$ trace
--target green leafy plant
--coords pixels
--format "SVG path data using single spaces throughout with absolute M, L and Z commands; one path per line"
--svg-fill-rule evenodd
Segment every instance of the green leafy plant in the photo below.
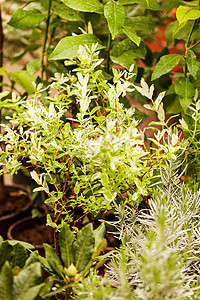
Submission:
M 93 230 L 91 223 L 82 228 L 77 234 L 76 239 L 74 233 L 70 229 L 69 225 L 65 224 L 59 234 L 59 243 L 60 255 L 62 262 L 51 246 L 47 244 L 44 244 L 45 250 L 45 258 L 41 257 L 39 258 L 45 271 L 49 273 L 48 282 L 54 282 L 54 286 L 50 285 L 50 290 L 46 295 L 49 296 L 59 294 L 65 297 L 61 299 L 72 299 L 73 294 L 73 290 L 79 281 L 81 282 L 87 275 L 93 266 L 96 270 L 101 264 L 101 256 L 99 256 L 103 248 L 107 247 L 107 242 L 105 238 L 105 226 L 103 222 L 97 229 Z M 105 256 L 103 256 L 102 261 L 105 262 Z
M 57 94 L 53 97 L 49 96 L 43 102 L 41 97 L 43 90 L 40 84 L 36 89 L 36 93 L 30 101 L 15 99 L 8 99 L 5 103 L 15 108 L 16 112 L 10 120 L 11 127 L 5 126 L 5 133 L 0 139 L 6 143 L 5 151 L 1 151 L 2 165 L 5 164 L 8 171 L 13 174 L 22 167 L 22 158 L 27 158 L 30 162 L 30 166 L 34 169 L 30 174 L 39 186 L 35 191 L 44 191 L 48 199 L 44 202 L 54 206 L 54 221 L 48 216 L 48 223 L 58 229 L 62 226 L 59 220 L 62 215 L 69 223 L 70 217 L 70 207 L 81 206 L 85 213 L 91 213 L 95 216 L 112 208 L 115 202 L 125 202 L 136 207 L 151 191 L 150 185 L 157 169 L 168 158 L 181 149 L 181 145 L 178 134 L 169 127 L 159 131 L 156 136 L 158 148 L 154 154 L 145 150 L 143 134 L 137 128 L 138 123 L 134 118 L 134 109 L 124 107 L 120 100 L 120 96 L 133 89 L 137 90 L 151 99 L 153 95 L 153 85 L 149 88 L 145 81 L 141 81 L 142 87 L 134 86 L 129 80 L 134 74 L 125 73 L 123 79 L 123 72 L 114 71 L 114 84 L 110 84 L 105 77 L 103 71 L 97 67 L 103 62 L 99 58 L 94 45 L 91 51 L 81 47 L 76 60 L 80 66 L 66 76 L 62 74 L 55 74 L 54 82 L 50 86 Z M 164 94 L 160 94 L 155 101 L 156 107 L 159 111 L 159 117 L 164 127 L 164 112 L 161 102 Z M 66 119 L 65 114 L 76 107 L 73 114 Z M 163 137 L 167 133 L 168 141 L 163 144 Z M 74 63 L 73 59 L 66 63 Z
M 1 256 L 0 269 L 0 286 L 1 288 L 0 299 L 6 299 L 10 300 L 17 299 L 15 300 L 24 299 L 31 300 L 38 299 L 38 296 L 44 285 L 42 282 L 42 269 L 40 263 L 33 260 L 31 255 L 28 259 L 27 251 L 35 248 L 30 244 L 17 241 L 4 241 L 1 237 L 0 242 L 0 252 Z
M 137 212 L 128 207 L 121 205 L 116 207 L 116 216 L 118 216 L 118 220 L 110 223 L 117 229 L 117 236 L 123 242 L 119 253 L 114 255 L 113 259 L 107 268 L 106 276 L 102 279 L 93 273 L 79 285 L 76 290 L 78 296 L 84 299 L 97 299 L 101 295 L 101 291 L 107 289 L 108 293 L 103 299 L 112 299 L 115 297 L 120 297 L 120 299 L 187 299 L 198 299 L 199 295 L 199 253 L 198 249 L 199 239 L 199 206 L 200 208 L 199 188 L 194 184 L 193 189 L 181 181 L 180 162 L 181 164 L 180 157 L 168 161 L 165 168 L 160 170 L 161 180 L 160 186 L 153 190 L 152 197 L 149 201 L 149 209 L 142 210 Z M 92 290 L 88 288 L 91 282 Z

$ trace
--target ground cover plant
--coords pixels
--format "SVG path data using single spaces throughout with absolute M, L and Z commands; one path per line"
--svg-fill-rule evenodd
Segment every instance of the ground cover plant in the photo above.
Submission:
M 2 145 L 0 162 L 5 171 L 12 175 L 25 168 L 37 185 L 34 192 L 43 192 L 43 200 L 48 207 L 47 226 L 54 227 L 54 249 L 49 245 L 45 244 L 45 257 L 40 257 L 36 251 L 26 244 L 0 240 L 0 252 L 8 249 L 8 254 L 1 263 L 0 284 L 3 290 L 2 299 L 22 296 L 28 299 L 49 299 L 53 296 L 64 299 L 199 299 L 199 188 L 198 184 L 199 170 L 199 33 L 200 1 L 117 0 L 101 1 L 42 1 L 27 2 L 13 13 L 8 25 L 30 36 L 23 52 L 13 58 L 13 63 L 29 52 L 41 48 L 42 56 L 33 60 L 20 71 L 9 75 L 2 66 L 0 75 L 9 76 L 13 83 L 10 90 L 0 94 L 2 108 L 5 116 L 4 133 L 0 135 Z M 126 95 L 134 97 L 156 115 L 156 121 L 150 123 L 148 129 L 154 130 L 151 138 L 146 139 L 146 130 L 139 129 L 141 116 L 127 101 Z M 116 228 L 115 239 L 119 239 L 118 248 L 111 247 L 114 251 L 99 257 L 106 248 L 104 219 L 108 228 Z M 32 270 L 33 265 L 35 270 L 25 291 L 20 291 L 19 279 Z M 161 53 L 155 52 L 151 43 L 159 45 L 158 30 L 166 27 Z M 10 92 L 15 83 L 20 83 L 26 92 L 22 97 Z M 105 276 L 101 277 L 96 270 L 107 259 L 111 260 L 104 269 Z M 50 274 L 42 285 L 41 268 Z M 26 248 L 32 252 L 28 260 Z M 172 113 L 168 119 L 166 113 Z M 28 165 L 24 166 L 24 158 Z

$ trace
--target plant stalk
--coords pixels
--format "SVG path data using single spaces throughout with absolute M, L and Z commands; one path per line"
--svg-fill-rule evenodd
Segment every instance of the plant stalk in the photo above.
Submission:
M 46 24 L 45 35 L 43 44 L 42 55 L 42 62 L 41 73 L 41 77 L 43 80 L 44 68 L 45 64 L 44 60 L 46 48 L 47 41 L 49 28 L 51 14 L 51 10 L 52 0 L 49 0 L 49 3 L 47 17 Z
M 110 56 L 111 42 L 111 33 L 109 33 L 108 38 L 107 52 L 107 56 L 106 71 L 108 73 L 110 73 Z
M 3 45 L 4 41 L 3 28 L 3 23 L 1 11 L 1 4 L 0 7 L 0 69 L 3 65 Z M 0 201 L 3 201 L 5 198 L 4 180 L 3 175 L 2 174 L 0 177 Z M 3 81 L 3 76 L 0 76 L 0 92 L 2 92 L 2 85 L 1 85 Z M 2 117 L 1 114 L 1 109 L 0 111 L 0 124 L 1 122 Z M 3 133 L 1 132 L 2 130 L 0 125 L 0 127 L 0 133 Z M 0 168 L 2 169 L 2 165 Z

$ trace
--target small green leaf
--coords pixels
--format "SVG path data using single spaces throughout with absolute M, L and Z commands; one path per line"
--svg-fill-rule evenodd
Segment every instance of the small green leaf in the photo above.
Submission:
M 188 50 L 186 54 L 186 61 L 188 69 L 192 76 L 196 79 L 197 79 L 197 72 L 199 68 L 199 61 L 198 63 L 197 58 L 195 54 L 192 50 Z
M 131 59 L 137 59 L 139 58 L 144 59 L 146 54 L 146 48 L 144 42 L 141 42 L 139 46 L 139 47 L 129 39 L 124 39 L 124 40 L 115 44 L 112 49 L 111 53 L 112 57 L 118 57 L 125 53 L 125 52 L 129 52 Z
M 144 31 L 146 33 L 154 33 L 155 29 L 155 24 L 150 17 L 142 16 L 136 16 L 132 18 L 128 17 L 125 18 L 125 22 L 124 26 L 126 25 L 133 28 L 136 31 Z
M 115 37 L 119 32 L 121 28 L 124 24 L 125 16 L 125 10 L 123 6 L 119 3 L 112 0 L 111 0 L 105 5 L 104 9 L 104 13 L 105 17 L 107 20 L 109 29 L 111 33 L 113 40 Z
M 7 73 L 5 68 L 4 67 L 0 67 L 0 76 L 7 76 Z
M 138 47 L 141 41 L 141 39 L 138 35 L 137 37 L 136 31 L 132 28 L 134 27 L 128 25 L 124 25 L 122 28 L 123 32 L 131 39 L 129 40 L 133 41 Z
M 52 53 L 49 59 L 52 60 L 59 60 L 70 59 L 76 57 L 78 51 L 80 46 L 84 46 L 87 45 L 90 49 L 93 43 L 94 44 L 98 43 L 97 51 L 98 50 L 105 48 L 104 47 L 99 39 L 97 39 L 95 35 L 91 34 L 81 34 L 83 35 L 72 36 L 68 36 L 60 40 L 56 47 Z
M 14 276 L 13 291 L 13 295 L 15 296 L 14 300 L 32 300 L 36 299 L 37 295 L 38 295 L 43 284 L 40 284 L 42 280 L 42 273 L 41 266 L 39 262 L 37 262 L 31 264 L 25 268 L 20 271 L 18 275 Z
M 15 56 L 12 56 L 11 59 L 11 64 L 15 63 L 23 57 L 26 53 L 31 52 L 36 50 L 43 45 L 37 44 L 32 43 L 32 44 L 27 45 L 25 49 L 21 52 Z
M 30 76 L 31 75 L 32 75 L 41 69 L 42 63 L 41 59 L 37 58 L 35 59 L 34 59 L 26 65 L 26 68 Z
M 175 91 L 178 96 L 179 96 L 179 100 L 185 114 L 189 106 L 193 101 L 193 99 L 195 95 L 195 89 L 193 85 L 189 80 L 188 78 L 181 78 L 175 82 Z
M 64 4 L 59 4 L 59 6 L 57 6 L 54 10 L 55 13 L 62 18 L 69 21 L 79 21 L 84 22 L 84 19 L 80 12 L 69 7 Z
M 113 56 L 110 57 L 113 63 L 118 64 L 124 67 L 125 67 L 128 71 L 131 66 L 131 65 L 135 64 L 134 65 L 134 70 L 132 72 L 137 74 L 137 65 L 135 60 L 132 56 L 133 53 L 131 49 L 130 51 L 127 51 L 122 54 L 121 55 L 117 57 Z
M 45 256 L 48 262 L 48 263 L 52 269 L 58 276 L 62 276 L 61 273 L 62 267 L 63 269 L 61 262 L 59 258 L 52 247 L 50 245 L 46 244 L 44 244 L 45 252 Z
M 158 63 L 156 65 L 152 74 L 152 78 L 151 79 L 152 81 L 159 78 L 160 77 L 165 74 L 172 70 L 179 62 L 182 56 L 183 55 L 175 54 L 168 54 L 170 55 L 166 55 L 162 56 Z
M 162 10 L 161 6 L 158 4 L 157 0 L 119 0 L 119 3 L 123 5 L 129 5 L 134 4 L 138 3 L 136 4 L 141 4 L 144 8 L 154 10 Z
M 59 243 L 61 255 L 62 260 L 65 266 L 68 268 L 71 264 L 72 262 L 74 265 L 74 239 L 75 241 L 74 235 L 71 231 L 69 225 L 65 223 L 59 235 Z
M 18 29 L 24 30 L 31 29 L 36 27 L 45 19 L 45 15 L 40 12 L 36 10 L 29 10 L 17 9 L 13 14 L 9 22 L 7 23 L 11 26 Z
M 34 75 L 29 75 L 28 71 L 26 70 L 22 70 L 13 73 L 9 73 L 8 75 L 14 82 L 18 84 L 28 92 L 28 94 L 33 94 L 34 92 L 34 87 L 33 82 L 35 82 L 35 78 Z
M 177 20 L 178 20 L 180 24 L 181 24 L 188 21 L 189 20 L 195 20 L 199 18 L 200 18 L 200 10 L 196 9 L 192 7 L 184 6 L 180 5 L 177 10 L 176 13 Z
M 78 271 L 80 272 L 84 271 L 85 268 L 89 262 L 91 260 L 94 249 L 95 241 L 95 239 L 93 231 L 92 225 L 91 223 L 87 225 L 80 230 L 77 235 L 77 239 L 75 243 L 74 242 L 75 256 L 75 265 Z
M 12 290 L 13 282 L 13 277 L 12 270 L 8 262 L 8 260 L 3 266 L 0 275 L 0 300 L 13 300 L 13 294 Z
M 92 12 L 100 14 L 103 14 L 103 4 L 101 3 L 97 0 L 86 0 L 88 1 L 82 0 L 62 0 L 63 3 L 73 9 L 78 11 L 87 12 Z

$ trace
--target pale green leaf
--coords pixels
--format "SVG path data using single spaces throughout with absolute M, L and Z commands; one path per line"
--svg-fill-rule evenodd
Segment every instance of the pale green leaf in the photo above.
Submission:
M 83 35 L 72 36 L 68 36 L 60 40 L 56 47 L 52 53 L 49 59 L 52 60 L 57 60 L 70 59 L 76 57 L 78 51 L 80 46 L 83 46 L 87 45 L 90 49 L 93 43 L 94 44 L 98 43 L 97 51 L 105 47 L 102 45 L 100 40 L 96 38 L 96 36 L 92 34 L 81 34 Z
M 184 112 L 186 112 L 189 106 L 193 101 L 193 99 L 195 95 L 195 89 L 193 85 L 189 80 L 188 78 L 179 78 L 175 83 L 175 91 L 178 96 L 179 96 L 179 100 L 181 105 Z
M 75 243 L 74 242 L 75 256 L 75 265 L 78 271 L 80 272 L 84 271 L 85 268 L 91 259 L 94 249 L 95 243 L 95 239 L 93 231 L 92 225 L 91 223 L 87 225 L 80 230 L 77 235 L 77 239 Z
M 74 235 L 71 231 L 69 225 L 65 223 L 59 235 L 59 243 L 61 255 L 62 260 L 65 266 L 68 268 L 71 264 L 72 262 L 74 265 L 74 239 L 75 241 Z
M 78 11 L 87 12 L 92 12 L 100 14 L 103 14 L 103 4 L 99 2 L 101 1 L 95 0 L 86 0 L 88 1 L 82 0 L 62 0 L 63 3 L 73 9 Z
M 55 13 L 62 18 L 69 21 L 79 21 L 84 22 L 84 19 L 82 15 L 79 11 L 73 9 L 68 6 L 67 6 L 64 4 L 59 4 L 59 6 L 57 6 L 54 10 Z
M 33 82 L 35 82 L 35 78 L 34 75 L 29 75 L 28 71 L 26 70 L 22 70 L 13 73 L 9 73 L 8 75 L 14 82 L 18 84 L 28 92 L 28 94 L 33 94 L 34 92 L 34 87 Z
M 25 268 L 20 271 L 18 275 L 14 276 L 13 289 L 13 293 L 14 297 L 13 300 L 34 300 L 37 296 L 41 288 L 41 284 L 39 284 L 42 280 L 42 273 L 41 266 L 39 262 L 37 262 L 31 264 Z
M 147 9 L 156 10 L 162 10 L 162 9 L 158 3 L 157 0 L 119 0 L 119 4 L 120 3 L 123 5 L 140 4 L 145 8 Z
M 125 25 L 126 25 L 133 28 L 136 31 L 144 31 L 146 33 L 154 33 L 155 29 L 155 24 L 151 18 L 150 17 L 142 16 L 136 16 L 132 18 L 128 17 L 125 18 Z
M 48 263 L 54 272 L 59 276 L 61 276 L 62 265 L 60 260 L 58 256 L 55 252 L 53 248 L 49 245 L 48 244 L 44 244 L 45 252 L 45 256 L 48 262 Z
M 196 9 L 192 7 L 184 6 L 179 6 L 176 12 L 176 15 L 177 19 L 179 22 L 181 24 L 188 21 L 189 20 L 195 20 L 199 18 L 200 18 L 200 10 Z
M 32 75 L 37 72 L 41 69 L 42 63 L 41 59 L 37 58 L 32 60 L 26 65 L 27 72 L 28 70 L 29 75 Z
M 36 10 L 29 10 L 17 9 L 13 14 L 9 22 L 7 23 L 11 26 L 18 29 L 24 30 L 31 29 L 36 27 L 45 19 L 45 15 L 40 12 Z
M 13 277 L 12 270 L 8 262 L 6 262 L 2 268 L 0 275 L 0 300 L 13 300 L 12 286 L 13 284 Z
M 126 25 L 122 27 L 123 32 L 131 39 L 129 40 L 132 40 L 138 47 L 141 41 L 141 38 L 137 35 L 135 30 L 134 30 L 132 26 Z
M 144 59 L 146 54 L 146 48 L 144 42 L 141 42 L 139 46 L 139 47 L 129 39 L 124 39 L 124 40 L 115 44 L 112 49 L 111 53 L 112 57 L 118 57 L 125 53 L 125 52 L 129 52 L 131 60 L 132 59 L 137 59 L 139 58 Z
M 197 58 L 195 54 L 192 50 L 188 50 L 186 54 L 186 61 L 188 69 L 192 76 L 196 79 L 197 72 L 199 68 L 199 61 L 198 63 Z
M 163 75 L 171 71 L 179 62 L 182 56 L 183 55 L 175 54 L 170 54 L 162 56 L 158 63 L 156 65 L 152 74 L 152 76 L 151 80 L 153 80 L 157 79 Z
M 5 68 L 4 67 L 0 67 L 0 76 L 7 76 L 7 73 Z
M 128 70 L 129 70 L 130 66 L 134 64 L 134 68 L 132 72 L 136 74 L 137 74 L 137 65 L 135 59 L 133 58 L 134 56 L 134 54 L 132 50 L 128 51 L 127 51 L 122 54 L 121 55 L 117 57 L 113 56 L 111 56 L 111 61 L 112 59 L 113 63 L 118 64 L 124 67 Z
M 109 29 L 111 33 L 113 40 L 115 37 L 119 32 L 121 28 L 124 24 L 125 16 L 125 10 L 123 6 L 117 2 L 111 0 L 105 5 L 104 9 L 104 13 L 105 17 L 107 20 Z

